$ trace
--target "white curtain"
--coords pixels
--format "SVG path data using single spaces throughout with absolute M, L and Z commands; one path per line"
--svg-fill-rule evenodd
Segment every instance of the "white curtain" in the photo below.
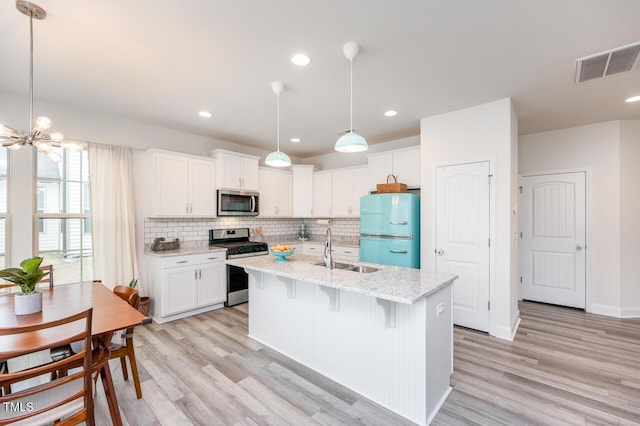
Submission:
M 89 170 L 94 269 L 94 277 L 101 280 L 107 286 L 112 288 L 116 285 L 127 285 L 134 278 L 138 278 L 138 272 L 135 243 L 135 213 L 132 180 L 131 149 L 124 147 L 92 144 L 88 146 L 89 162 Z

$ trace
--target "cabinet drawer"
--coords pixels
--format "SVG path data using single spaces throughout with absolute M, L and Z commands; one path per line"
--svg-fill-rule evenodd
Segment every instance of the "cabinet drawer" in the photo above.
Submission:
M 359 248 L 357 247 L 332 246 L 334 247 L 332 247 L 334 254 L 343 256 L 354 257 L 359 258 Z
M 320 255 L 322 254 L 324 249 L 324 245 L 320 244 L 314 244 L 304 243 L 303 246 L 303 254 L 310 255 Z
M 165 269 L 179 267 L 189 266 L 198 264 L 218 262 L 223 262 L 226 258 L 226 251 L 216 251 L 216 252 L 197 254 L 191 255 L 173 256 L 167 257 L 162 259 L 162 267 Z

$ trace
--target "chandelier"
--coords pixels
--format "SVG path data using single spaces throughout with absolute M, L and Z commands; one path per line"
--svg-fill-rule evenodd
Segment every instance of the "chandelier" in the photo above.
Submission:
M 22 133 L 11 127 L 0 124 L 0 141 L 3 147 L 13 150 L 19 150 L 22 146 L 27 145 L 35 146 L 38 150 L 42 152 L 55 162 L 60 162 L 62 158 L 53 148 L 64 148 L 75 151 L 83 151 L 83 146 L 79 144 L 71 142 L 65 142 L 63 134 L 58 132 L 44 133 L 51 125 L 52 121 L 48 118 L 44 116 L 40 116 L 33 120 L 33 19 L 44 20 L 46 17 L 46 11 L 40 7 L 27 1 L 17 0 L 16 7 L 20 12 L 29 17 L 30 23 L 30 52 L 29 113 L 29 125 L 34 127 L 29 131 Z

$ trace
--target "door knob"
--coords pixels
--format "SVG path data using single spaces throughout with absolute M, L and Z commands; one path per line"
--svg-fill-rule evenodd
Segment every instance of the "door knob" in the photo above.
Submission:
M 436 252 L 437 255 L 442 256 L 444 254 L 444 250 L 440 249 L 437 249 Z
M 576 244 L 576 251 L 581 251 L 585 248 L 582 245 L 578 244 L 577 246 Z

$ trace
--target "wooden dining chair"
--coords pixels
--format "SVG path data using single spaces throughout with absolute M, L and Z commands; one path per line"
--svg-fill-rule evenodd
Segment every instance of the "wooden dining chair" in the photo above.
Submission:
M 142 398 L 142 394 L 135 355 L 133 340 L 134 327 L 129 327 L 122 336 L 125 340 L 124 345 L 112 343 L 110 347 L 110 359 L 120 358 L 124 381 L 128 379 L 128 372 L 126 362 L 128 356 L 131 368 L 137 399 Z M 133 288 L 126 286 L 115 286 L 113 292 L 128 303 L 137 310 L 140 301 L 139 292 Z
M 83 350 L 78 353 L 58 361 L 53 361 L 32 368 L 3 371 L 0 375 L 0 383 L 16 388 L 0 396 L 0 425 L 30 425 L 51 423 L 62 418 L 56 425 L 75 425 L 84 422 L 88 425 L 94 425 L 93 396 L 92 366 L 91 351 Z M 0 352 L 0 358 L 16 359 L 20 356 L 81 340 L 85 342 L 85 348 L 91 348 L 92 307 L 82 312 L 54 321 L 10 329 L 0 329 L 0 339 L 5 338 L 28 343 L 29 349 L 21 352 L 4 353 Z M 73 365 L 80 368 L 69 375 L 37 385 L 30 385 L 26 381 L 43 376 L 47 377 L 61 369 L 69 369 Z

